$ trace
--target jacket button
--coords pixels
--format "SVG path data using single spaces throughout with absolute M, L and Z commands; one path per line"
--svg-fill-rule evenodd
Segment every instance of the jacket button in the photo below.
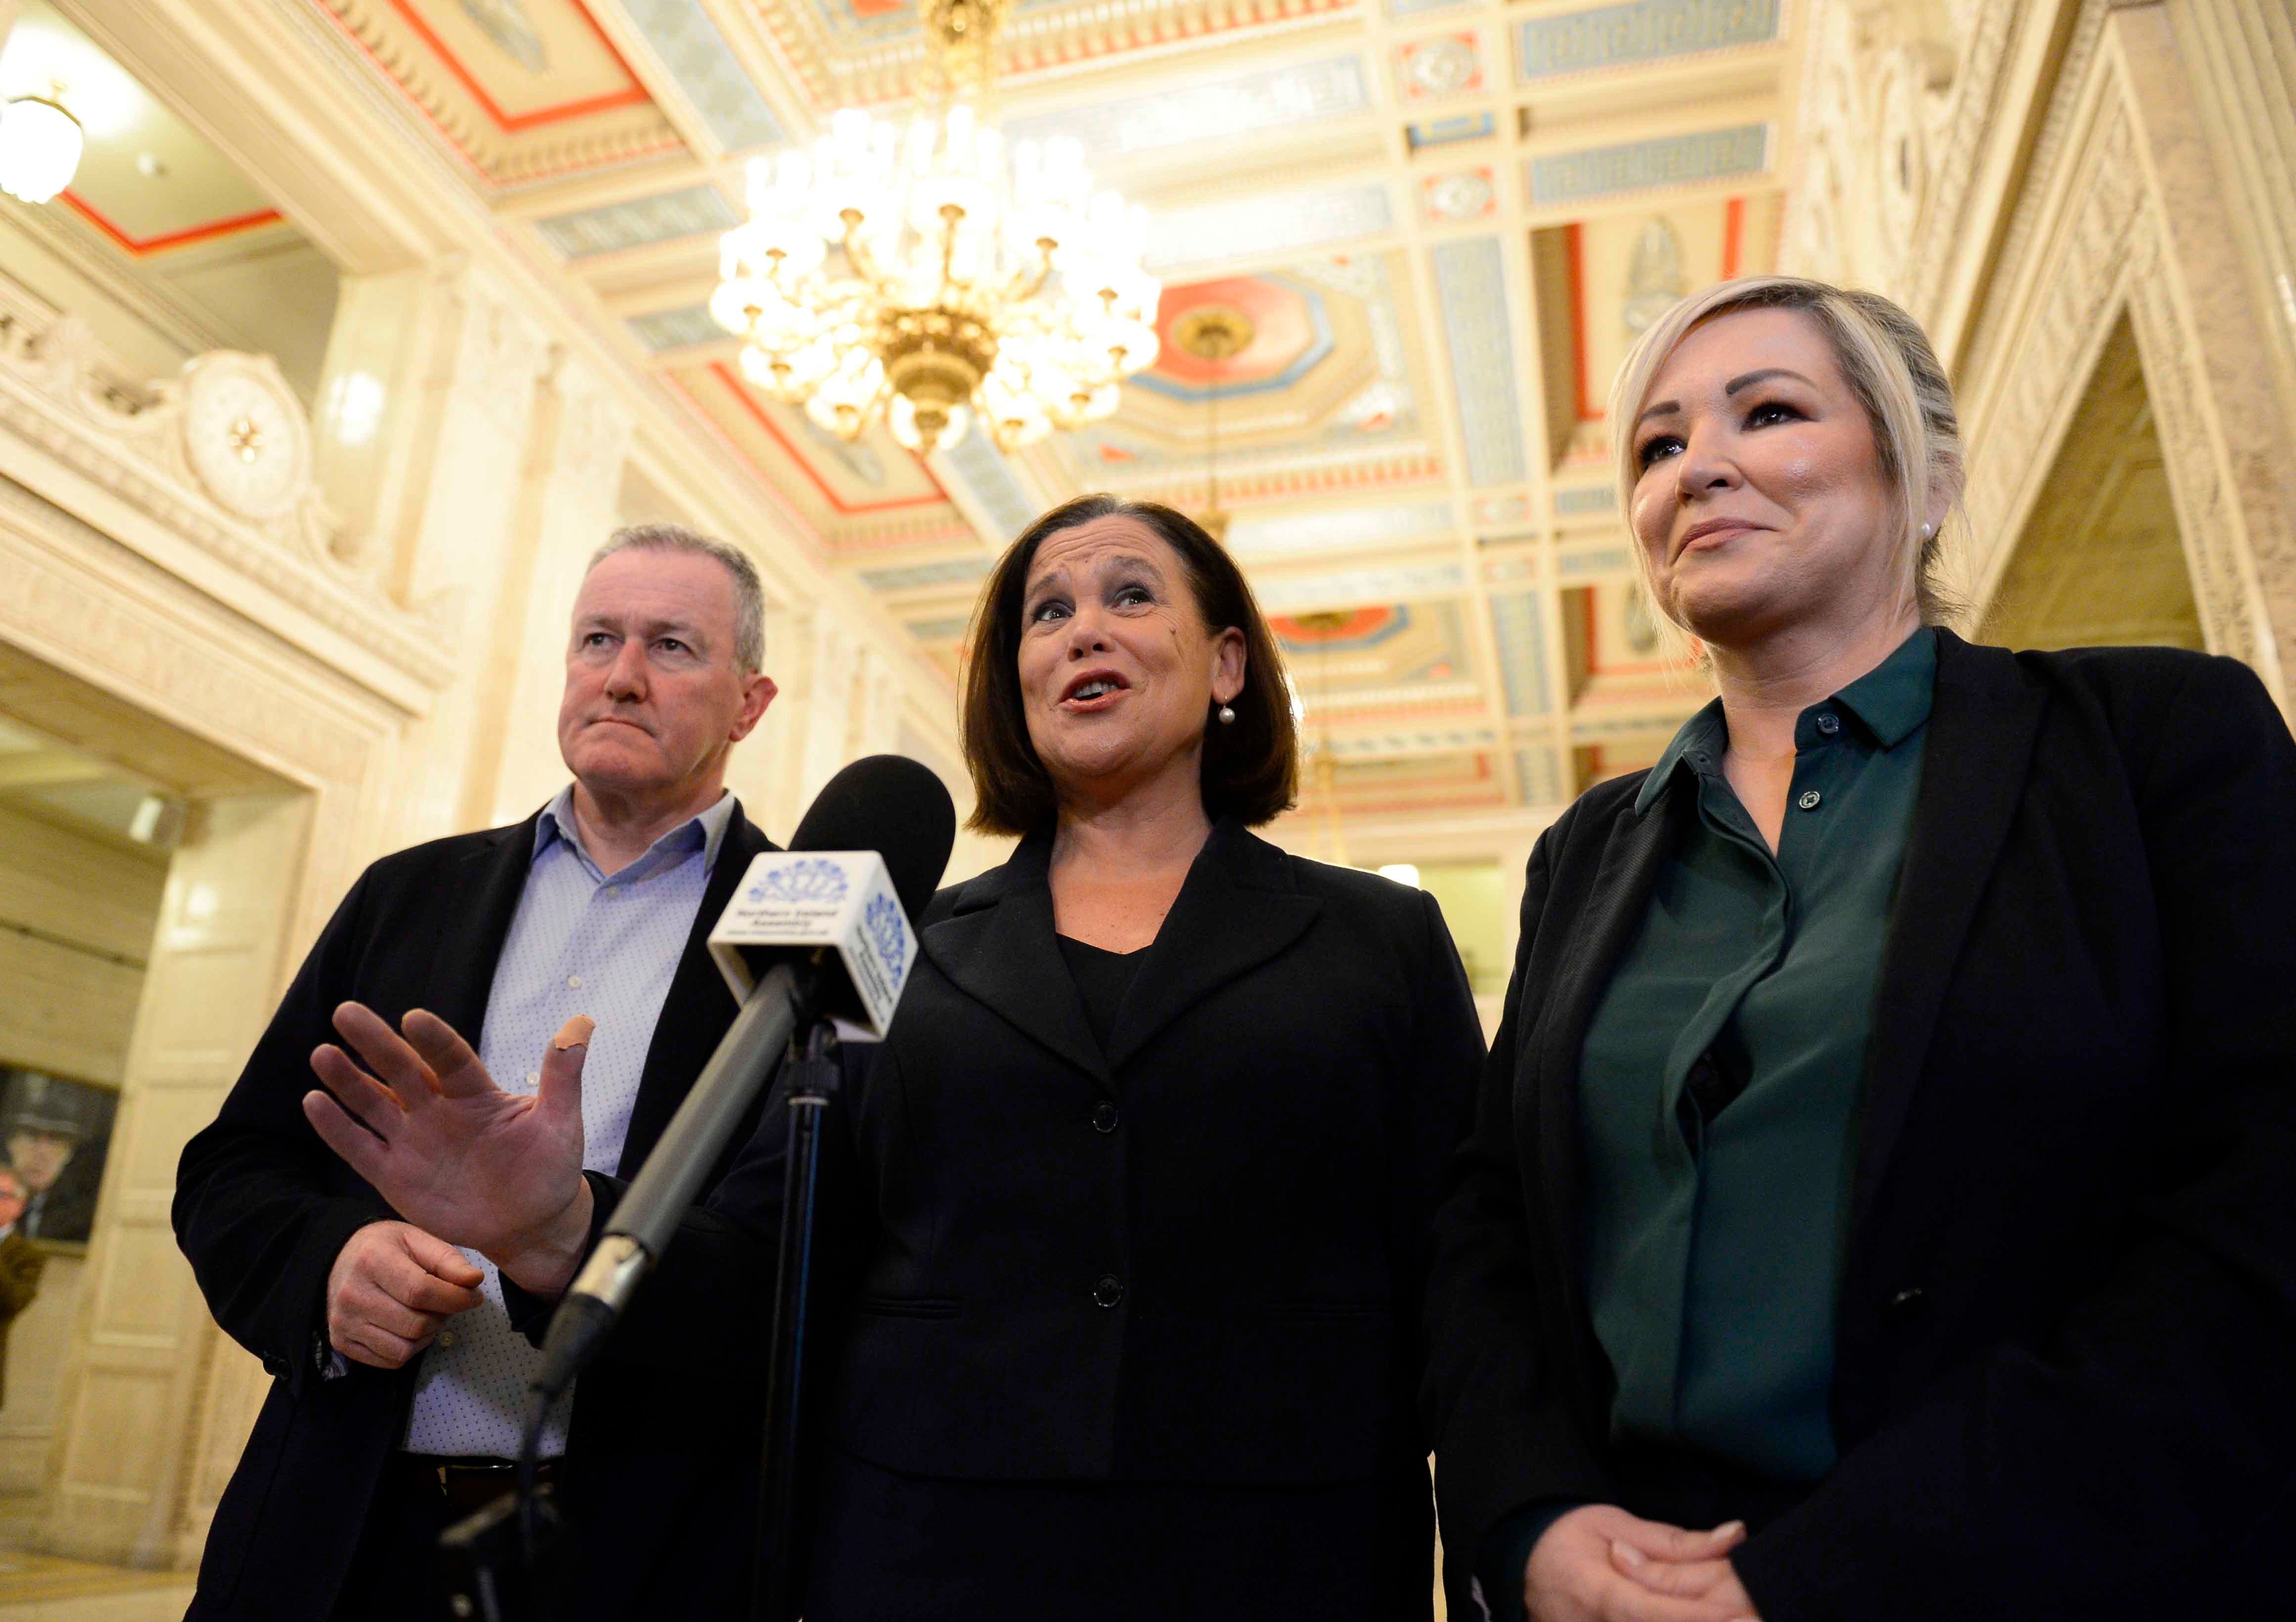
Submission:
M 1113 1275 L 1105 1275 L 1097 1281 L 1092 1293 L 1092 1298 L 1097 1305 L 1104 1309 L 1111 1309 L 1119 1305 L 1124 1297 L 1125 1289 L 1121 1281 Z
M 1112 1102 L 1103 1100 L 1095 1107 L 1091 1116 L 1091 1124 L 1097 1132 L 1107 1134 L 1116 1132 L 1121 1116 L 1117 1106 Z

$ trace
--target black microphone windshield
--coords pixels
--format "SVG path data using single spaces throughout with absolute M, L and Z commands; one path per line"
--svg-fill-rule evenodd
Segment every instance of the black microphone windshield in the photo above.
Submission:
M 912 758 L 890 753 L 862 757 L 841 769 L 820 789 L 789 842 L 791 851 L 875 851 L 882 856 L 895 890 L 913 925 L 917 923 L 939 885 L 953 847 L 955 825 L 954 803 L 946 786 L 931 770 Z

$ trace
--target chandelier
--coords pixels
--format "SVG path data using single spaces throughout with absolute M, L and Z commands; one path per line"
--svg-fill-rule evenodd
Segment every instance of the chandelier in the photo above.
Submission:
M 748 222 L 725 235 L 712 317 L 742 341 L 739 364 L 750 383 L 849 440 L 882 418 L 902 445 L 923 454 L 957 441 L 975 414 L 1000 449 L 1011 450 L 1113 414 L 1121 381 L 1153 361 L 1159 283 L 1141 269 L 1146 214 L 1111 192 L 1095 192 L 1075 140 L 1005 143 L 988 106 L 995 35 L 1008 0 L 926 0 L 929 62 L 915 114 L 904 128 L 844 109 L 813 148 L 750 161 Z

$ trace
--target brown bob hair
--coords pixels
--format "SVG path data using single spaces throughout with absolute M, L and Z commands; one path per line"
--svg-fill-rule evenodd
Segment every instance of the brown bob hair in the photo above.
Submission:
M 962 744 L 977 796 L 968 827 L 985 833 L 1023 836 L 1052 828 L 1057 818 L 1057 793 L 1029 738 L 1018 671 L 1023 600 L 1029 573 L 1039 546 L 1051 535 L 1105 517 L 1131 518 L 1168 544 L 1181 559 L 1198 610 L 1208 630 L 1237 629 L 1245 638 L 1245 679 L 1231 725 L 1207 720 L 1201 763 L 1201 795 L 1210 819 L 1234 816 L 1250 827 L 1264 824 L 1292 807 L 1297 796 L 1298 751 L 1289 686 L 1275 639 L 1236 564 L 1218 541 L 1187 515 L 1162 505 L 1095 492 L 1069 500 L 1041 515 L 1007 548 L 987 580 L 974 611 L 963 702 Z

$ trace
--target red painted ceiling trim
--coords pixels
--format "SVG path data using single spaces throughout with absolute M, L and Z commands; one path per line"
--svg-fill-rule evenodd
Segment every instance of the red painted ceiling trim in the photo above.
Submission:
M 598 112 L 644 103 L 651 99 L 624 59 L 580 0 L 569 0 L 631 82 L 627 90 L 521 114 L 508 114 L 496 104 L 478 79 L 415 11 L 410 0 L 390 0 L 393 7 L 504 133 L 515 133 Z
M 736 378 L 723 361 L 715 361 L 709 367 L 771 439 L 783 449 L 838 515 L 850 516 L 937 505 L 949 498 L 924 462 L 909 452 L 935 490 L 935 494 L 850 506 L 840 498 L 783 432 L 748 389 Z
M 268 209 L 183 228 L 142 240 L 130 235 L 86 201 L 68 189 L 60 194 L 62 202 L 120 249 L 132 256 L 140 257 L 255 228 L 283 218 L 276 209 Z

